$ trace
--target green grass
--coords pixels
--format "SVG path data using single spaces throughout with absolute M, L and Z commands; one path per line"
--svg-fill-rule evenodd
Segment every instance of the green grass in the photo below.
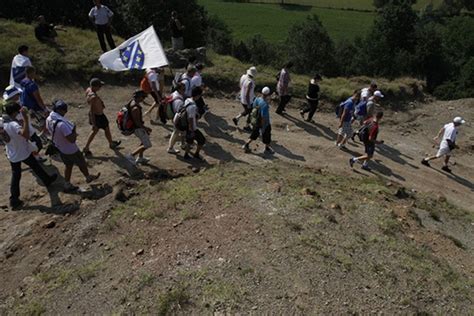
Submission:
M 304 21 L 308 15 L 317 14 L 333 39 L 337 41 L 342 40 L 352 39 L 358 36 L 363 36 L 369 31 L 376 13 L 370 12 L 346 11 L 311 7 L 308 11 L 289 10 L 285 9 L 278 5 L 264 4 L 256 4 L 225 2 L 217 0 L 199 0 L 198 3 L 204 6 L 211 14 L 215 14 L 225 21 L 233 32 L 233 37 L 239 40 L 244 40 L 251 37 L 256 34 L 260 34 L 266 39 L 272 42 L 282 42 L 287 38 L 288 32 L 292 25 L 298 22 Z
M 264 3 L 245 3 L 217 0 L 198 0 L 199 4 L 205 7 L 209 13 L 217 15 L 227 23 L 232 31 L 235 39 L 240 40 L 248 39 L 256 34 L 260 34 L 266 39 L 274 43 L 283 42 L 287 38 L 289 30 L 293 24 L 303 21 L 308 15 L 317 14 L 332 38 L 336 41 L 350 40 L 358 37 L 364 37 L 372 26 L 376 13 L 371 0 L 302 0 L 284 1 L 289 4 L 299 4 L 303 6 L 282 6 L 275 3 L 282 3 L 276 0 L 257 0 L 249 2 L 266 2 Z M 419 0 L 415 7 L 419 9 L 423 8 L 432 1 L 438 5 L 442 0 Z

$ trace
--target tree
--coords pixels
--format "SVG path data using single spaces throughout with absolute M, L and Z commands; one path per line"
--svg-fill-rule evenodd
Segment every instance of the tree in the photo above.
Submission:
M 286 45 L 288 49 L 288 54 L 294 62 L 294 67 L 297 72 L 309 73 L 322 72 L 328 76 L 336 75 L 338 71 L 335 59 L 335 50 L 333 42 L 317 16 L 313 15 L 308 17 L 304 22 L 295 25 L 290 29 Z

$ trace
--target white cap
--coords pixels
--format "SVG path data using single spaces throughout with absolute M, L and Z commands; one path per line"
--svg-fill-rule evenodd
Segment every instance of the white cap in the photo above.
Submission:
M 262 94 L 266 96 L 270 94 L 271 92 L 270 88 L 268 87 L 264 87 L 262 90 Z
M 382 91 L 379 90 L 375 91 L 373 95 L 380 98 L 384 98 L 384 95 L 380 92 Z
M 257 73 L 257 71 L 256 67 L 253 66 L 251 67 L 247 70 L 247 75 L 249 75 L 253 77 L 255 77 Z
M 4 90 L 3 97 L 4 100 L 7 101 L 14 97 L 15 96 L 21 93 L 19 89 L 12 85 L 10 85 Z
M 461 118 L 463 117 L 455 117 L 453 120 L 454 123 L 459 124 L 464 124 L 465 122 L 466 121 Z

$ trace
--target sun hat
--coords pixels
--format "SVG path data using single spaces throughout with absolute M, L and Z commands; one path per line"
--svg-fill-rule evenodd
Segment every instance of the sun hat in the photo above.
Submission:
M 262 90 L 262 94 L 266 96 L 270 94 L 271 92 L 270 88 L 268 87 L 264 87 Z
M 381 98 L 384 98 L 384 95 L 380 92 L 382 91 L 378 90 L 374 92 L 374 96 Z
M 7 101 L 11 99 L 15 96 L 21 93 L 19 89 L 12 85 L 11 85 L 6 88 L 5 89 L 3 94 L 3 98 L 6 102 Z
M 453 120 L 454 123 L 459 124 L 465 124 L 466 121 L 461 118 L 463 117 L 455 117 Z
M 247 75 L 254 77 L 256 76 L 257 72 L 257 71 L 256 67 L 253 66 L 251 67 L 247 70 Z
M 90 81 L 90 86 L 93 87 L 100 87 L 104 85 L 105 83 L 99 79 L 97 78 L 92 78 Z

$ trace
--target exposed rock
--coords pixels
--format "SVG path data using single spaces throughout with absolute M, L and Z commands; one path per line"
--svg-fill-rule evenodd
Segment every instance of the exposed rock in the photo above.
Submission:
M 43 225 L 43 228 L 50 229 L 55 227 L 56 226 L 56 222 L 53 220 L 51 220 L 47 222 Z

